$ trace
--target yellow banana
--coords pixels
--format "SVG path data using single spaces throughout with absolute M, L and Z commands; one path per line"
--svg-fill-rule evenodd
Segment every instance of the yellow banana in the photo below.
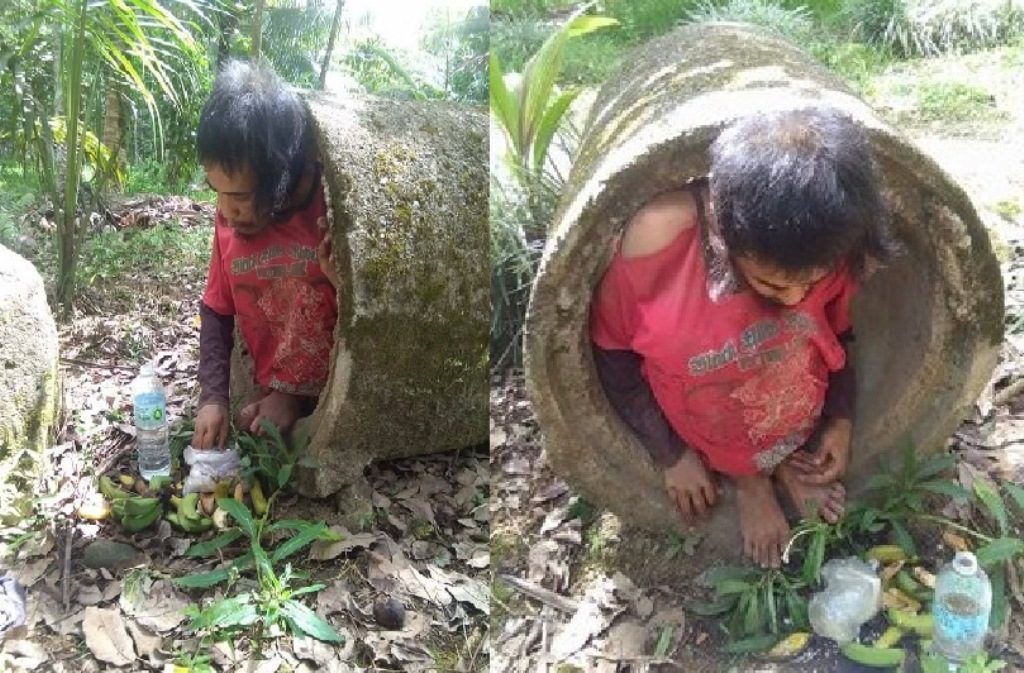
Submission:
M 215 499 L 217 499 L 229 497 L 231 484 L 230 481 L 222 480 L 216 483 L 214 491 Z
M 253 510 L 257 515 L 261 516 L 266 513 L 268 506 L 267 500 L 262 490 L 261 484 L 258 478 L 254 477 L 250 489 L 250 495 L 252 502 Z
M 122 473 L 118 475 L 118 480 L 125 488 L 130 489 L 134 487 L 136 481 L 134 477 L 130 475 Z

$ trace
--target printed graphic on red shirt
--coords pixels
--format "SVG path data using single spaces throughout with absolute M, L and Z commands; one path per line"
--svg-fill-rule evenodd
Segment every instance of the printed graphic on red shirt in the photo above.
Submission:
M 238 327 L 254 361 L 257 384 L 292 394 L 318 395 L 327 377 L 336 319 L 336 293 L 317 262 L 316 251 L 320 236 L 316 222 L 327 210 L 319 189 L 310 206 L 292 215 L 287 221 L 274 224 L 253 237 L 242 237 L 224 225 L 217 214 L 213 252 L 204 303 L 218 313 L 236 316 Z
M 591 336 L 600 348 L 633 350 L 643 356 L 642 371 L 669 423 L 685 442 L 699 450 L 712 468 L 732 476 L 768 471 L 806 442 L 820 417 L 830 372 L 841 368 L 846 358 L 833 326 L 845 322 L 852 282 L 844 272 L 836 272 L 815 286 L 797 308 L 770 305 L 748 289 L 721 298 L 709 296 L 705 264 L 696 226 L 685 230 L 664 249 L 646 257 L 626 259 L 616 254 L 598 289 L 592 308 Z

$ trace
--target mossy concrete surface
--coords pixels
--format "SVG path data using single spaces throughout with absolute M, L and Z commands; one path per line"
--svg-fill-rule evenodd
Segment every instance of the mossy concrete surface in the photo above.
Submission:
M 332 368 L 318 408 L 306 424 L 310 439 L 310 453 L 320 466 L 302 473 L 304 493 L 322 497 L 349 486 L 361 490 L 363 469 L 371 461 L 456 449 L 488 441 L 487 398 L 489 303 L 487 118 L 483 111 L 444 104 L 311 94 L 307 99 L 314 116 L 329 205 L 330 227 L 341 283 L 338 293 L 339 312 Z
M 1002 336 L 1003 296 L 999 269 L 986 233 L 967 195 L 950 177 L 833 76 L 799 49 L 747 25 L 707 24 L 681 28 L 642 47 L 601 90 L 592 109 L 578 155 L 561 202 L 531 298 L 526 343 L 528 385 L 552 465 L 587 498 L 644 527 L 664 531 L 679 527 L 679 520 L 664 492 L 661 478 L 634 437 L 611 408 L 595 375 L 587 330 L 590 297 L 611 257 L 613 239 L 635 211 L 657 194 L 708 173 L 708 146 L 723 127 L 741 116 L 766 110 L 829 104 L 850 114 L 869 134 L 884 180 L 885 198 L 906 253 L 867 282 L 854 304 L 859 407 L 847 487 L 855 498 L 881 458 L 902 450 L 911 437 L 920 452 L 939 451 L 991 376 Z M 740 551 L 733 498 L 729 494 L 704 528 L 708 557 L 733 556 Z
M 47 450 L 51 444 L 59 403 L 58 340 L 55 322 L 47 302 L 42 278 L 30 262 L 0 245 L 0 500 L 3 518 L 0 523 L 10 524 L 30 511 L 32 498 L 36 497 L 35 481 L 48 467 Z

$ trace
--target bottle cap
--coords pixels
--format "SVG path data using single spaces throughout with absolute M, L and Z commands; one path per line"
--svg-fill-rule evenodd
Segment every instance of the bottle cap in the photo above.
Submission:
M 953 567 L 956 572 L 961 575 L 968 576 L 976 574 L 978 567 L 977 557 L 972 553 L 965 551 L 957 552 L 953 560 Z

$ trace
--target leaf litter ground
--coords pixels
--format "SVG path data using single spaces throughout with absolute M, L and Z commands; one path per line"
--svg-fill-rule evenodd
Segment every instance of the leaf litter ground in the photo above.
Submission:
M 135 472 L 131 463 L 134 443 L 129 386 L 142 360 L 153 358 L 168 389 L 169 418 L 189 419 L 198 391 L 198 311 L 208 261 L 212 207 L 175 197 L 134 199 L 121 205 L 93 235 L 78 311 L 71 322 L 60 325 L 65 418 L 34 519 L 1 531 L 2 566 L 28 588 L 27 624 L 7 634 L 0 646 L 0 670 L 35 671 L 171 670 L 175 654 L 195 651 L 198 644 L 183 610 L 191 603 L 222 597 L 222 591 L 186 592 L 175 588 L 170 579 L 210 568 L 210 563 L 182 556 L 193 541 L 161 521 L 159 527 L 130 536 L 114 521 L 94 523 L 76 519 L 75 511 L 101 471 Z M 290 496 L 279 503 L 289 518 L 323 519 L 345 538 L 336 543 L 319 542 L 292 561 L 326 588 L 305 602 L 346 638 L 338 647 L 307 638 L 279 637 L 256 655 L 247 639 L 212 648 L 213 668 L 219 671 L 480 671 L 488 669 L 489 479 L 485 450 L 430 456 L 378 464 L 367 470 L 376 514 L 361 532 L 345 530 L 333 501 L 316 501 Z M 371 608 L 386 596 L 401 601 L 406 611 L 404 627 L 392 631 L 378 625 Z M 38 268 L 53 268 L 45 249 L 34 255 Z M 46 221 L 33 219 L 40 241 L 46 238 Z

